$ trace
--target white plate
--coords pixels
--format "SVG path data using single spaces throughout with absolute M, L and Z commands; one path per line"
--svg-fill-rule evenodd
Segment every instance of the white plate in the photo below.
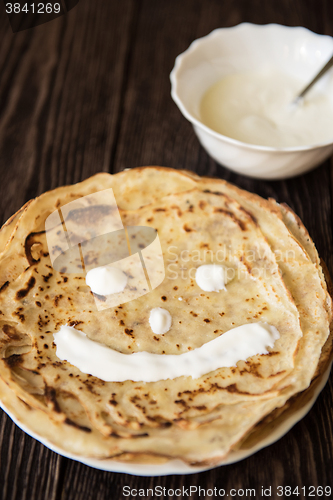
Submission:
M 252 447 L 245 450 L 238 450 L 230 453 L 227 458 L 215 466 L 197 467 L 190 466 L 180 460 L 171 460 L 163 464 L 131 464 L 110 459 L 102 460 L 79 456 L 68 452 L 54 445 L 49 441 L 31 430 L 23 424 L 0 402 L 0 406 L 21 429 L 29 435 L 39 441 L 54 452 L 66 457 L 80 462 L 84 464 L 101 470 L 125 473 L 142 476 L 158 476 L 174 474 L 190 474 L 205 471 L 216 467 L 233 463 L 240 461 L 252 455 L 261 449 L 274 443 L 283 436 L 299 421 L 309 412 L 326 383 L 330 373 L 331 363 L 327 370 L 324 374 L 311 399 L 304 406 L 284 420 L 269 436 L 257 443 Z

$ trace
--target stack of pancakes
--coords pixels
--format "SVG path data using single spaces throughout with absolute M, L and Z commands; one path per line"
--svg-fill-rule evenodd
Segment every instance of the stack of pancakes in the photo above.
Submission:
M 222 180 L 199 177 L 191 173 L 160 167 L 144 167 L 111 175 L 102 173 L 73 186 L 66 186 L 44 194 L 28 203 L 4 225 L 0 234 L 0 399 L 4 407 L 30 431 L 55 446 L 81 457 L 110 458 L 123 461 L 156 463 L 178 458 L 190 464 L 211 465 L 223 462 L 233 451 L 265 436 L 275 423 L 307 401 L 329 365 L 332 351 L 330 332 L 332 305 L 320 260 L 311 238 L 299 219 L 288 207 L 246 192 Z M 54 268 L 45 231 L 45 220 L 55 211 L 72 201 L 109 188 L 113 189 L 123 226 L 147 226 L 157 230 L 163 254 L 165 277 L 161 284 L 149 292 L 125 303 L 99 310 L 81 269 Z M 143 351 L 164 355 L 184 353 L 199 347 L 237 326 L 263 321 L 277 328 L 280 336 L 268 353 L 239 361 L 235 367 L 222 367 L 199 378 L 181 377 L 153 382 L 106 382 L 80 370 L 57 356 L 53 336 L 65 324 L 85 332 L 90 339 L 126 354 Z M 226 290 L 205 293 L 196 283 L 195 270 L 203 264 L 222 264 L 228 271 Z M 163 335 L 154 335 L 149 324 L 150 311 L 156 307 L 166 308 L 172 316 L 172 328 Z M 106 213 L 101 203 L 93 215 L 102 223 Z M 89 225 L 89 214 L 85 214 L 85 222 Z

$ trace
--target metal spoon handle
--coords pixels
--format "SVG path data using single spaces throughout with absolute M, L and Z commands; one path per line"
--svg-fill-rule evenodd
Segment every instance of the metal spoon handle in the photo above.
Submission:
M 323 75 L 329 68 L 333 66 L 333 55 L 328 62 L 325 65 L 314 78 L 302 91 L 296 98 L 294 102 L 295 102 L 304 97 L 304 96 L 312 87 Z

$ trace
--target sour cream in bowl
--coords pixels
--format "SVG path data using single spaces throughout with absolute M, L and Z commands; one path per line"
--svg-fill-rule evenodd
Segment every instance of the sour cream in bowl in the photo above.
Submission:
M 314 34 L 305 28 L 280 26 L 274 24 L 262 26 L 244 23 L 234 27 L 218 29 L 207 36 L 197 40 L 182 54 L 178 56 L 171 75 L 172 97 L 185 117 L 191 122 L 202 145 L 217 162 L 239 173 L 250 176 L 267 179 L 281 179 L 301 174 L 317 166 L 333 153 L 333 70 L 329 71 L 313 88 L 298 106 L 290 104 L 296 96 L 330 58 L 333 53 L 333 37 Z

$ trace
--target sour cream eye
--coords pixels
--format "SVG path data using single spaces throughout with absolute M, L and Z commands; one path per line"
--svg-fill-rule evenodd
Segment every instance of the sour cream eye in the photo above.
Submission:
M 86 284 L 90 287 L 92 292 L 103 296 L 122 292 L 125 288 L 127 284 L 128 279 L 125 273 L 119 269 L 111 266 L 107 266 L 103 267 L 99 267 L 92 269 L 87 273 L 86 278 Z
M 225 290 L 226 275 L 224 267 L 220 265 L 212 264 L 207 264 L 199 267 L 196 271 L 195 279 L 198 286 L 203 290 L 209 292 L 218 292 L 221 290 Z

